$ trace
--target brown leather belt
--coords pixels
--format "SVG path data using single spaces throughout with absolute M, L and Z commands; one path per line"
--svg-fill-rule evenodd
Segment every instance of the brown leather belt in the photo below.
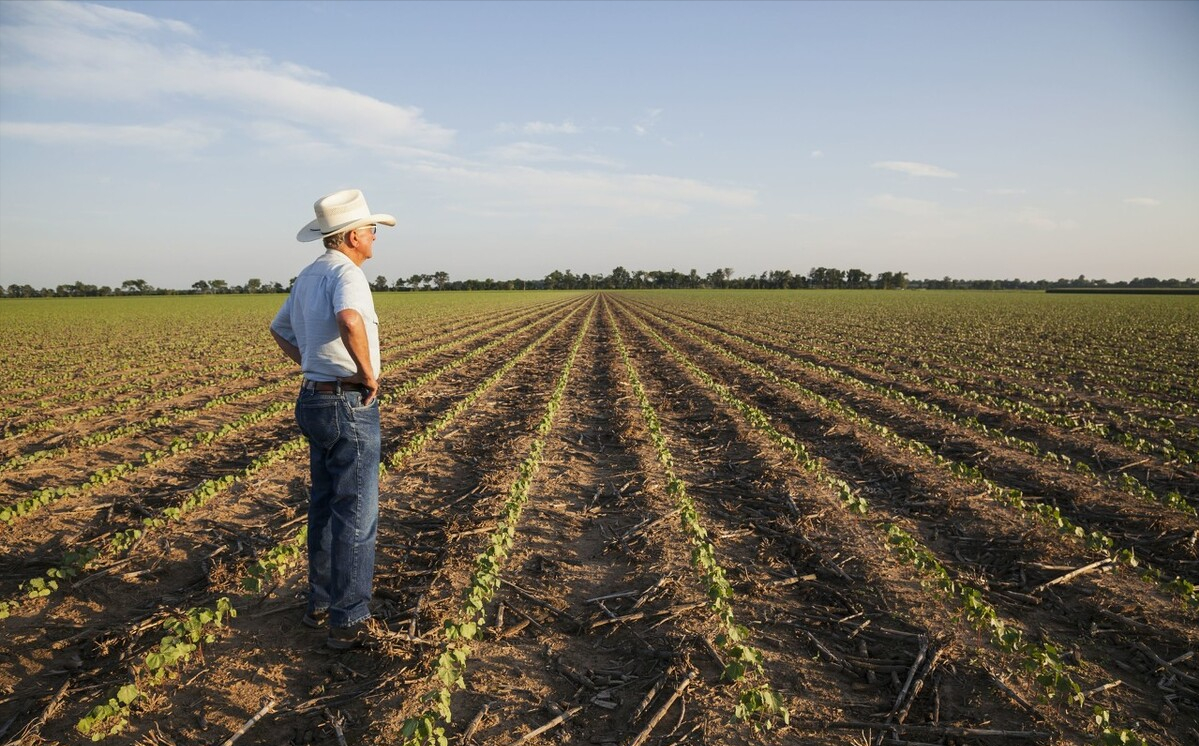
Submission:
M 364 385 L 353 383 L 344 383 L 336 381 L 329 382 L 305 380 L 304 387 L 320 393 L 339 393 L 345 389 L 360 391 L 365 391 L 366 389 Z

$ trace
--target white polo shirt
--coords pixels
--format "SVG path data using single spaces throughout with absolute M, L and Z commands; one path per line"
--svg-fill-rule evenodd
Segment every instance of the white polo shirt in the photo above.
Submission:
M 289 295 L 271 325 L 272 330 L 300 349 L 304 378 L 316 381 L 332 381 L 353 376 L 358 370 L 341 338 L 336 313 L 353 308 L 362 316 L 367 334 L 371 364 L 376 378 L 380 373 L 378 322 L 368 281 L 362 270 L 340 251 L 327 250 L 324 254 L 303 270 L 296 279 Z

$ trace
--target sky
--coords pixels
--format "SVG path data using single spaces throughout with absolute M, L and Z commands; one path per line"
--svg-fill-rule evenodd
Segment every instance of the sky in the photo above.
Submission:
M 199 279 L 288 281 L 322 249 L 294 239 L 321 196 L 349 187 L 362 189 L 372 210 L 396 216 L 396 228 L 380 227 L 368 278 L 448 271 L 451 278 L 540 278 L 555 269 L 604 275 L 614 269 L 734 270 L 734 276 L 823 266 L 906 272 L 913 278 L 1196 277 L 1199 266 L 1199 1 L 1185 2 L 400 2 L 72 2 L 0 0 L 0 285 L 119 284 L 137 278 L 159 287 L 186 288 Z

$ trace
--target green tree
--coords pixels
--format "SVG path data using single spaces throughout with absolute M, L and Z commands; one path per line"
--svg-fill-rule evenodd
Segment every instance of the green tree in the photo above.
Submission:
M 141 294 L 153 291 L 153 287 L 148 284 L 144 279 L 123 280 L 121 288 L 124 293 L 137 293 Z

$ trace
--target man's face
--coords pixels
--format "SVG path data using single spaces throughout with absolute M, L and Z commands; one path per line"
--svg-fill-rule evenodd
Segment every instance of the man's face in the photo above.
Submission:
M 358 239 L 358 248 L 362 254 L 364 260 L 372 258 L 373 254 L 373 247 L 377 226 L 371 225 L 355 229 L 354 233 Z

